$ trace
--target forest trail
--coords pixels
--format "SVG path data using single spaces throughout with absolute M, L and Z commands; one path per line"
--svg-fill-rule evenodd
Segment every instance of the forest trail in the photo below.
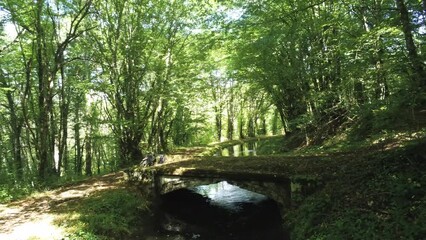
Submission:
M 66 185 L 54 190 L 46 191 L 37 195 L 32 196 L 22 200 L 6 204 L 0 204 L 0 239 L 16 240 L 33 239 L 51 240 L 52 239 L 61 239 L 65 238 L 67 234 L 64 227 L 58 226 L 54 223 L 60 216 L 59 210 L 67 203 L 78 202 L 84 198 L 100 192 L 113 189 L 124 188 L 125 184 L 123 180 L 123 172 L 118 172 L 105 175 Z

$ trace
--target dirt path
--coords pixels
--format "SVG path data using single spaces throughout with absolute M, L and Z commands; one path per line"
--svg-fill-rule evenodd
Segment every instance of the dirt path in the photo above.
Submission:
M 123 172 L 118 172 L 99 177 L 95 177 L 81 182 L 72 184 L 53 190 L 49 191 L 27 198 L 23 200 L 6 204 L 0 204 L 0 239 L 16 240 L 37 239 L 47 240 L 56 239 L 63 239 L 67 233 L 64 229 L 55 225 L 54 223 L 58 215 L 56 210 L 64 203 L 72 201 L 78 201 L 83 198 L 99 192 L 111 189 L 124 188 L 123 177 Z

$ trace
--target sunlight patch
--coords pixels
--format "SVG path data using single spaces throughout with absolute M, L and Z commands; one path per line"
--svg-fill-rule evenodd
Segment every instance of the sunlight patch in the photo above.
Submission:
M 51 240 L 54 239 L 62 239 L 65 234 L 63 230 L 57 227 L 53 223 L 54 217 L 49 214 L 42 214 L 36 220 L 20 224 L 15 227 L 13 232 L 6 234 L 0 233 L 0 239 L 20 240 L 29 239 Z

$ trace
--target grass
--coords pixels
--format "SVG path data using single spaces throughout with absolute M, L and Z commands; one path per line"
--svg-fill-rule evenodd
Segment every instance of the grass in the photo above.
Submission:
M 57 219 L 56 224 L 66 228 L 69 233 L 67 239 L 127 239 L 132 237 L 136 232 L 140 231 L 139 227 L 143 217 L 147 212 L 146 204 L 140 194 L 124 189 L 111 189 L 94 195 L 77 202 L 71 202 L 55 209 L 56 213 L 62 216 Z

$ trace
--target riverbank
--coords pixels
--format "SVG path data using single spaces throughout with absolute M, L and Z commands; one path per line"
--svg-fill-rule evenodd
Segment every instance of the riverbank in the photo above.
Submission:
M 305 199 L 284 217 L 290 229 L 292 239 L 420 239 L 426 235 L 426 192 L 424 187 L 426 183 L 426 160 L 425 141 L 419 141 L 403 148 L 373 153 L 362 156 L 355 156 L 351 159 L 344 160 L 337 166 L 336 177 L 328 180 L 322 189 Z

